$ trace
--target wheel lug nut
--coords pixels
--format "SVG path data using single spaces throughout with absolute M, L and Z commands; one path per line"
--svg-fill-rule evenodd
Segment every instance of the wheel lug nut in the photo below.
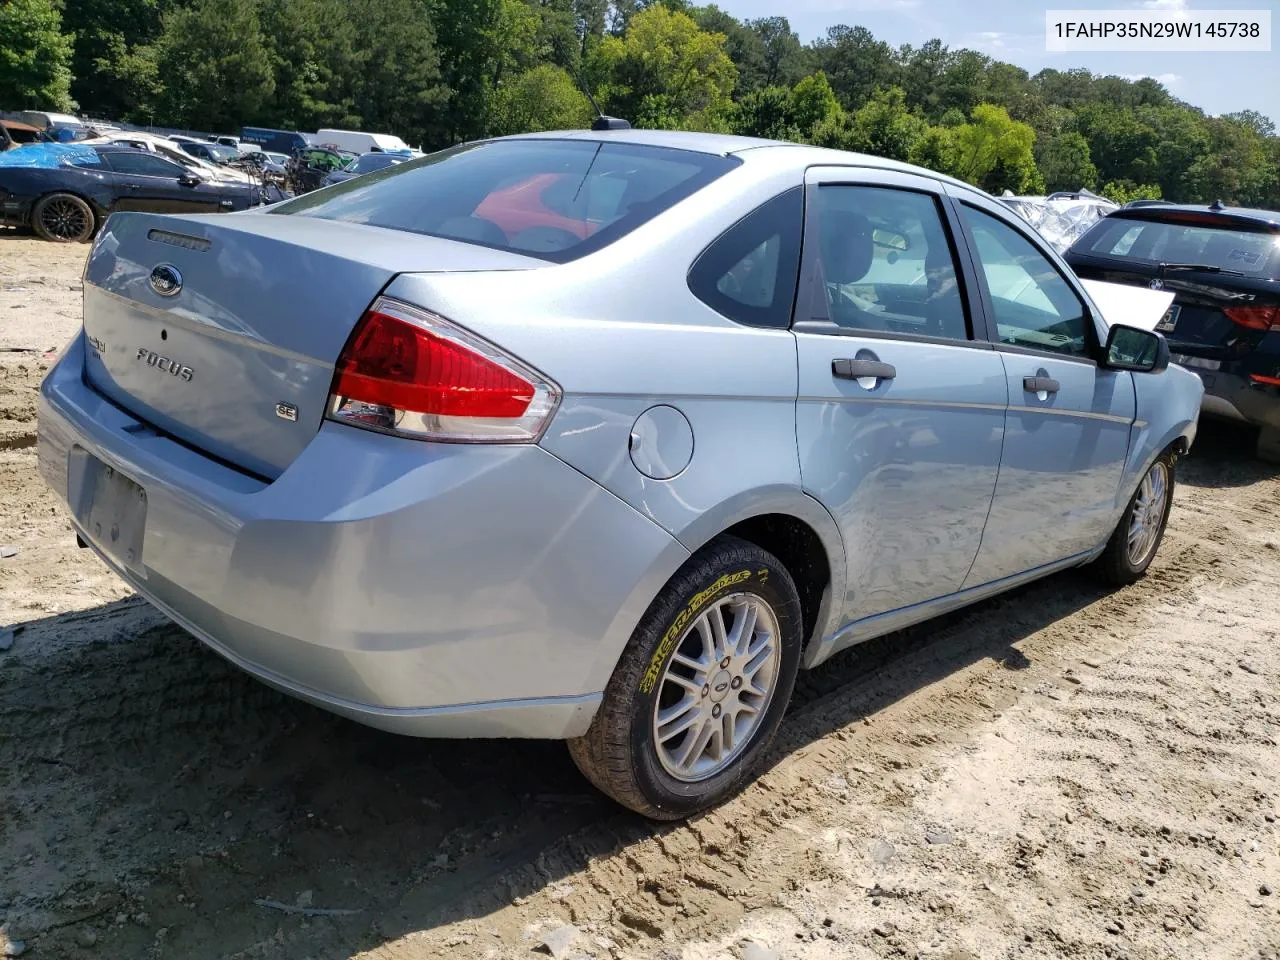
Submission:
M 731 688 L 735 690 L 739 689 L 742 684 L 742 679 L 739 677 L 735 677 L 731 682 Z
M 701 695 L 704 698 L 708 696 L 710 692 L 709 684 L 704 684 Z
M 719 704 L 717 704 L 713 707 L 712 714 L 712 718 L 719 718 L 721 714 L 721 708 Z
M 721 669 L 727 669 L 729 665 L 730 661 L 730 657 L 726 656 L 720 663 Z

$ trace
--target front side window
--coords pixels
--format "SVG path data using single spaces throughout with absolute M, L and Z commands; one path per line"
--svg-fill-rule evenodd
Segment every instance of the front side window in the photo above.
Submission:
M 804 274 L 821 287 L 810 295 L 810 319 L 826 320 L 842 328 L 963 340 L 970 336 L 962 287 L 938 200 L 934 195 L 904 189 L 861 185 L 822 185 L 813 190 L 808 212 L 807 234 L 813 241 L 806 256 L 816 259 Z
M 754 326 L 784 328 L 789 325 L 798 276 L 803 210 L 803 192 L 798 186 L 770 200 L 732 226 L 702 253 L 691 268 L 688 279 L 691 291 L 701 300 L 723 315 L 738 322 Z
M 1086 355 L 1089 349 L 1087 312 L 1083 303 L 1046 256 L 1019 232 L 995 217 L 965 204 L 960 209 L 975 243 L 977 258 L 986 281 L 1000 343 L 1078 356 Z
M 736 158 L 675 149 L 587 140 L 547 139 L 493 141 L 459 146 L 385 169 L 279 205 L 271 214 L 304 216 L 358 223 L 464 241 L 564 263 L 608 245 L 740 164 Z

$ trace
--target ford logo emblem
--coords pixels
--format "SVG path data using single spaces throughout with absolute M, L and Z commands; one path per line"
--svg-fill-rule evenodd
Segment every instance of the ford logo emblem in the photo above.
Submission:
M 171 297 L 176 295 L 180 292 L 183 282 L 181 273 L 176 267 L 170 264 L 159 264 L 152 269 L 149 280 L 150 285 L 156 294 L 165 297 Z

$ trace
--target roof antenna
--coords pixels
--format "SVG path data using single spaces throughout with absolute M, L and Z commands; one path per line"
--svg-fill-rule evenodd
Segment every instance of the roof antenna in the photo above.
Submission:
M 587 86 L 582 81 L 575 71 L 574 76 L 580 88 L 591 104 L 597 115 L 591 126 L 592 131 L 622 130 L 631 129 L 629 122 L 620 118 L 605 115 L 595 100 Z

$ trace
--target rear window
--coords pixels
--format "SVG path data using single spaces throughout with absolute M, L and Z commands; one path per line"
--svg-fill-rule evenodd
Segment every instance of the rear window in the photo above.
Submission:
M 594 141 L 534 139 L 499 141 L 464 145 L 413 160 L 280 205 L 272 212 L 351 222 L 459 240 L 565 263 L 608 245 L 727 172 L 741 161 L 731 158 L 674 149 Z
M 1280 272 L 1280 235 L 1270 232 L 1259 232 L 1178 222 L 1137 220 L 1120 217 L 1108 217 L 1081 242 L 1087 253 L 1155 262 L 1203 264 L 1255 276 L 1276 276 Z

